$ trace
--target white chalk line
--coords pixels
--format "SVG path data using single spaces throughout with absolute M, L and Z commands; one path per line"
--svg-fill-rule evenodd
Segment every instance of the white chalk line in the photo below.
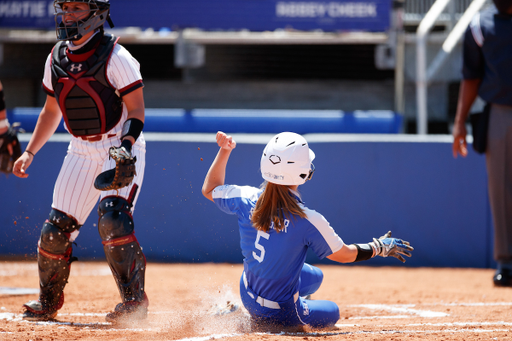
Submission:
M 484 329 L 480 328 L 474 329 L 462 328 L 464 329 L 449 329 L 427 330 L 393 330 L 371 331 L 357 331 L 353 332 L 349 331 L 342 331 L 336 332 L 330 331 L 322 332 L 300 333 L 290 333 L 286 332 L 276 333 L 250 333 L 254 335 L 260 335 L 277 336 L 281 335 L 286 336 L 324 336 L 355 335 L 359 334 L 372 335 L 399 334 L 426 334 L 449 333 L 453 334 L 458 333 L 485 333 L 506 332 L 510 332 L 510 329 Z M 244 334 L 213 334 L 208 336 L 194 337 L 175 340 L 173 341 L 203 341 L 215 339 L 220 339 L 236 337 Z M 385 328 L 390 326 L 381 326 Z
M 363 334 L 408 334 L 427 333 L 431 334 L 440 333 L 465 333 L 467 332 L 476 333 L 508 332 L 512 329 L 494 329 L 472 328 L 448 329 L 444 328 L 433 330 L 394 330 L 372 331 L 343 331 L 335 332 L 331 331 L 308 333 L 280 333 L 284 335 L 308 335 L 312 336 L 317 335 L 323 336 L 340 335 Z M 411 309 L 415 304 L 403 305 L 364 304 L 360 305 L 350 305 L 353 307 L 360 307 L 368 309 L 407 313 L 410 315 L 372 316 L 352 317 L 348 319 L 400 319 L 411 318 L 415 315 L 423 318 L 442 317 L 450 316 L 449 314 L 434 312 L 426 310 Z M 0 319 L 11 321 L 33 323 L 40 325 L 60 325 L 62 328 L 69 325 L 88 328 L 102 326 L 107 326 L 112 324 L 106 322 L 82 323 L 52 321 L 44 322 L 40 321 L 36 322 L 23 320 L 21 314 L 7 313 L 0 313 Z M 406 324 L 402 326 L 407 328 L 421 326 L 438 327 L 464 327 L 479 326 L 483 327 L 496 326 L 512 326 L 512 322 L 499 321 L 501 322 L 464 322 L 442 323 L 424 323 Z M 441 303 L 423 304 L 433 306 L 512 306 L 510 302 L 476 302 L 472 303 Z M 235 333 L 237 334 L 216 334 L 182 339 L 174 341 L 202 341 L 235 337 L 243 334 Z M 58 316 L 74 316 L 103 317 L 107 313 L 63 313 Z M 362 327 L 360 324 L 335 324 L 339 328 L 345 328 Z M 134 331 L 152 331 L 152 328 L 123 328 L 123 330 Z M 149 312 L 156 315 L 170 313 L 167 311 Z M 273 333 L 253 333 L 256 335 L 281 335 Z M 117 329 L 100 329 L 101 332 L 117 331 Z M 387 328 L 390 326 L 384 325 L 375 325 L 374 328 Z M 6 310 L 3 306 L 1 310 Z
M 512 326 L 512 322 L 498 321 L 494 322 L 459 322 L 441 323 L 443 322 L 437 323 L 415 323 L 402 325 L 405 327 L 430 326 L 435 327 L 458 327 L 463 326 L 461 327 L 480 326 Z M 336 324 L 335 326 L 339 328 L 360 327 L 362 326 L 359 324 Z M 375 325 L 372 327 L 377 327 L 382 328 L 389 327 L 389 325 Z
M 38 289 L 40 288 L 29 288 L 9 287 L 0 287 L 0 295 L 7 295 L 11 296 L 16 295 L 21 295 L 38 294 L 40 290 Z
M 4 264 L 0 272 L 0 277 L 14 277 L 24 275 L 32 275 L 37 277 L 38 273 L 38 267 L 37 263 L 15 262 L 17 263 L 10 263 Z M 71 269 L 73 276 L 84 276 L 88 277 L 107 276 L 112 276 L 111 270 L 108 265 L 102 264 L 94 264 L 92 267 L 88 264 L 77 262 L 73 263 L 72 270 Z
M 375 316 L 361 316 L 349 317 L 348 320 L 365 320 L 384 319 L 409 319 L 413 317 L 412 315 L 377 315 Z
M 393 312 L 404 313 L 421 317 L 427 318 L 442 317 L 446 317 L 450 315 L 442 312 L 438 312 L 427 310 L 410 309 L 416 305 L 397 305 L 375 304 L 362 304 L 360 305 L 349 305 L 352 307 L 360 307 L 372 310 L 381 310 Z M 356 319 L 355 317 L 351 319 Z
M 463 322 L 441 323 L 421 323 L 409 324 L 405 326 L 491 326 L 495 325 L 508 326 L 512 326 L 512 322 L 499 321 L 497 322 Z
M 12 322 L 21 322 L 32 323 L 40 325 L 62 325 L 85 326 L 92 326 L 107 325 L 111 324 L 106 322 L 82 323 L 69 322 L 55 321 L 30 321 L 22 319 L 22 314 L 8 313 L 0 313 L 0 320 L 4 320 Z M 74 316 L 104 316 L 107 314 L 95 314 L 79 313 L 74 314 L 59 314 L 59 316 L 67 316 L 65 315 Z
M 447 313 L 421 309 L 411 309 L 417 306 L 416 304 L 393 305 L 379 304 L 362 304 L 360 305 L 350 305 L 350 307 L 359 307 L 372 310 L 378 310 L 387 311 L 395 313 L 404 313 L 410 315 L 399 315 L 369 316 L 349 317 L 348 320 L 371 319 L 391 319 L 396 318 L 398 319 L 409 318 L 413 315 L 426 318 L 446 317 L 451 315 Z M 456 306 L 467 307 L 505 306 L 512 306 L 512 302 L 474 302 L 472 303 L 443 303 L 419 304 L 422 306 L 445 306 L 452 307 Z
M 421 305 L 430 306 L 512 306 L 512 302 L 478 302 L 474 303 L 434 303 L 430 304 L 426 303 Z
M 464 328 L 462 329 L 449 329 L 427 330 L 394 330 L 372 331 L 358 331 L 352 332 L 346 331 L 334 332 L 330 331 L 326 332 L 298 333 L 253 333 L 255 335 L 261 335 L 276 336 L 280 335 L 295 336 L 327 336 L 350 335 L 355 335 L 359 334 L 372 335 L 401 334 L 434 334 L 441 333 L 445 334 L 450 333 L 450 334 L 463 333 L 485 333 L 506 332 L 510 332 L 510 329 L 470 329 Z M 186 338 L 173 341 L 201 341 L 225 339 L 245 335 L 240 333 L 233 334 L 213 334 L 205 336 Z M 124 329 L 131 331 L 146 331 L 148 330 L 132 329 Z M 105 332 L 111 331 L 118 332 L 117 330 L 105 330 L 99 330 Z M 15 334 L 10 331 L 5 334 Z
M 218 339 L 229 338 L 239 336 L 244 334 L 239 333 L 237 334 L 215 334 L 206 336 L 196 337 L 186 338 L 178 340 L 173 340 L 176 341 L 205 341 L 209 340 Z

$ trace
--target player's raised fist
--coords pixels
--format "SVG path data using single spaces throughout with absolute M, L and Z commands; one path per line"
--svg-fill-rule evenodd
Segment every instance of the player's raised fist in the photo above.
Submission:
M 236 146 L 236 144 L 235 140 L 233 140 L 232 136 L 229 136 L 223 132 L 219 131 L 216 136 L 216 140 L 219 147 L 223 149 L 229 150 L 233 150 Z

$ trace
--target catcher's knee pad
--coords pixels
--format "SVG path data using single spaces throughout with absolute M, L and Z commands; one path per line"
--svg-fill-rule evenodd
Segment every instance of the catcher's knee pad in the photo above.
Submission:
M 38 247 L 38 263 L 40 282 L 40 301 L 44 309 L 50 311 L 58 310 L 62 305 L 61 295 L 69 277 L 70 267 L 71 262 L 76 259 L 72 257 L 72 244 L 69 239 L 70 234 L 80 228 L 75 219 L 66 215 L 62 212 L 53 209 L 50 214 L 49 220 L 45 222 L 42 229 Z
M 134 229 L 133 219 L 131 213 L 131 203 L 120 197 L 105 197 L 100 203 L 98 209 L 99 218 L 98 225 L 98 230 L 103 241 L 107 241 L 129 235 L 133 233 Z
M 75 219 L 58 210 L 52 209 L 48 220 L 44 224 L 42 229 L 39 243 L 39 247 L 48 252 L 56 254 L 63 254 L 70 248 L 72 243 L 69 240 L 71 233 L 78 230 L 82 226 L 77 224 Z
M 133 301 L 142 301 L 144 298 L 144 285 L 146 260 L 141 248 L 136 238 L 133 233 L 134 229 L 133 219 L 130 211 L 131 203 L 124 199 L 119 197 L 107 197 L 101 201 L 98 210 L 100 216 L 98 227 L 100 235 L 103 241 L 105 256 L 115 278 L 121 296 L 124 302 Z

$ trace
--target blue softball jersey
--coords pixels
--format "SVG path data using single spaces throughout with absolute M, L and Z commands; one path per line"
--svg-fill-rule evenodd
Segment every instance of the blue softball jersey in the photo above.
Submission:
M 251 216 L 262 189 L 249 186 L 223 185 L 214 189 L 212 196 L 216 205 L 225 213 L 237 215 L 238 219 L 242 253 L 244 257 L 244 269 L 249 286 L 257 295 L 276 302 L 285 302 L 292 298 L 294 294 L 298 292 L 300 274 L 306 258 L 307 251 L 310 247 L 318 257 L 322 259 L 334 253 L 342 248 L 344 244 L 325 218 L 320 214 L 305 207 L 298 193 L 290 191 L 290 195 L 294 196 L 307 215 L 307 218 L 295 217 L 285 221 L 285 231 L 277 232 L 272 225 L 268 232 L 259 231 L 252 226 Z

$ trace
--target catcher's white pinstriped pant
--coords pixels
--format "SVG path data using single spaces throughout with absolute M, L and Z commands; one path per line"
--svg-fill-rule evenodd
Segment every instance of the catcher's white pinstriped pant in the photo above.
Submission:
M 103 140 L 95 142 L 85 141 L 73 136 L 68 148 L 68 153 L 64 160 L 54 188 L 52 208 L 59 210 L 75 218 L 80 225 L 84 224 L 92 209 L 97 207 L 98 198 L 102 199 L 108 196 L 118 196 L 128 199 L 132 187 L 137 184 L 140 190 L 143 181 L 145 165 L 145 141 L 142 133 L 132 148 L 132 155 L 137 158 L 136 167 L 136 175 L 131 185 L 118 190 L 106 191 L 100 191 L 94 188 L 94 181 L 97 175 L 104 171 L 115 168 L 115 161 L 108 158 L 108 151 L 111 146 L 117 146 L 121 145 L 120 132 L 109 139 L 105 135 Z M 139 193 L 137 192 L 133 202 L 132 212 L 133 212 Z

